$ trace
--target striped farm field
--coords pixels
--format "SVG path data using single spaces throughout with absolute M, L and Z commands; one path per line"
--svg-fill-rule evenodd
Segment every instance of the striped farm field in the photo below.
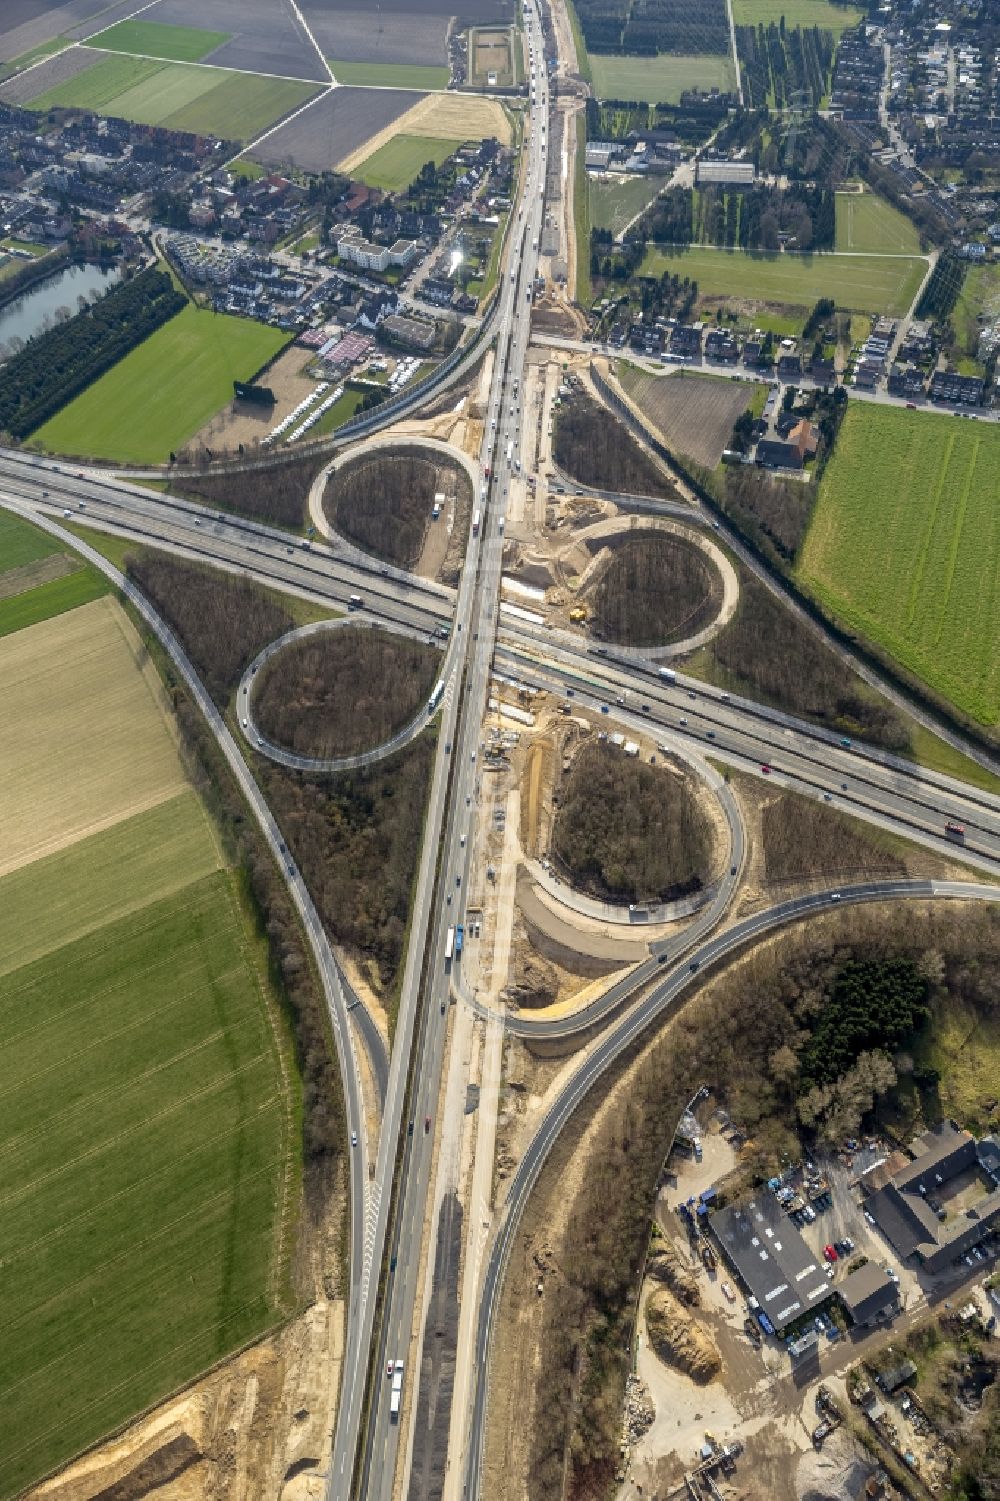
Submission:
M 319 86 L 292 79 L 276 78 L 94 49 L 95 64 L 46 88 L 44 64 L 38 71 L 39 92 L 23 101 L 33 110 L 47 110 L 58 107 L 83 109 L 144 124 L 216 135 L 229 140 L 246 140 L 256 135 L 320 91 Z
M 4 1339 L 0 1342 L 0 1498 L 6 1501 L 283 1318 L 294 1307 L 289 1277 L 300 1185 L 300 1090 L 285 1022 L 268 978 L 267 952 L 205 807 L 184 774 L 163 690 L 122 607 L 109 597 L 0 640 L 0 812 L 5 832 L 0 871 L 0 1259 L 3 1270 Z
M 1000 721 L 1000 656 L 995 649 L 1000 632 L 1000 431 L 995 425 L 944 415 L 851 402 L 826 471 L 799 565 L 800 580 L 846 625 L 874 641 L 938 693 L 979 722 L 990 726 Z

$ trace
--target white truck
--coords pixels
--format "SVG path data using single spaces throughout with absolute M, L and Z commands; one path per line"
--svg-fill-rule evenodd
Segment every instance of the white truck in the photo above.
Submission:
M 390 1410 L 390 1416 L 393 1421 L 397 1421 L 400 1409 L 403 1377 L 404 1363 L 402 1359 L 396 1359 L 392 1379 Z
M 675 670 L 664 667 L 658 669 L 658 676 L 665 681 L 671 683 L 676 683 L 677 674 Z

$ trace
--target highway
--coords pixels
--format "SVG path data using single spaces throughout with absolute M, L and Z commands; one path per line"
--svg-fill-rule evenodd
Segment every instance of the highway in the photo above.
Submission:
M 454 620 L 453 639 L 462 649 L 456 672 L 463 689 L 446 704 L 424 851 L 440 852 L 439 881 L 433 882 L 434 866 L 418 882 L 401 1010 L 416 1012 L 420 962 L 426 955 L 426 976 L 416 1032 L 411 1098 L 402 1152 L 398 1201 L 389 1249 L 379 1338 L 373 1350 L 373 1393 L 356 1492 L 368 1501 L 390 1501 L 399 1470 L 402 1428 L 390 1412 L 390 1388 L 384 1374 L 389 1359 L 406 1361 L 404 1416 L 413 1417 L 418 1346 L 411 1341 L 420 1277 L 420 1246 L 426 1242 L 432 1256 L 436 1230 L 426 1222 L 435 1144 L 434 1124 L 448 1027 L 444 951 L 447 928 L 460 920 L 471 855 L 470 839 L 479 770 L 479 741 L 485 712 L 498 607 L 505 518 L 511 477 L 520 463 L 520 393 L 529 339 L 533 273 L 541 233 L 546 154 L 541 100 L 526 139 L 521 209 L 510 225 L 511 241 L 498 299 L 498 333 L 481 456 L 483 479 L 475 504 L 481 511 L 480 535 L 471 537 Z M 379 1155 L 378 1181 L 384 1146 L 395 1139 L 390 1114 L 401 1102 L 390 1095 Z M 533 6 L 524 20 L 540 56 L 541 34 L 537 9 Z M 449 797 L 439 776 L 442 751 L 452 776 Z

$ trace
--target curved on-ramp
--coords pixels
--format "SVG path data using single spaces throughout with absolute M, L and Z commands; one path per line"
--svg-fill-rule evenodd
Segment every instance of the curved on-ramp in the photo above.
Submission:
M 315 774 L 331 774 L 372 765 L 399 750 L 418 737 L 434 719 L 438 706 L 449 686 L 453 672 L 455 647 L 449 642 L 444 665 L 437 679 L 428 704 L 422 704 L 410 721 L 381 745 L 366 751 L 338 757 L 311 757 L 290 751 L 265 737 L 254 720 L 252 690 L 257 673 L 269 660 L 295 641 L 343 628 L 377 629 L 425 641 L 423 633 L 387 621 L 369 622 L 359 619 L 357 614 L 319 622 L 290 631 L 264 648 L 247 668 L 240 682 L 236 699 L 242 733 L 257 752 L 288 769 Z
M 330 523 L 324 510 L 323 499 L 328 481 L 337 470 L 385 451 L 413 447 L 448 458 L 466 473 L 472 489 L 471 503 L 474 507 L 481 472 L 479 464 L 461 449 L 441 439 L 415 434 L 398 434 L 388 433 L 363 440 L 336 456 L 320 470 L 311 485 L 308 498 L 309 520 L 317 531 L 341 552 L 369 565 L 376 556 L 349 540 Z M 410 574 L 393 565 L 387 565 L 391 576 L 410 578 Z

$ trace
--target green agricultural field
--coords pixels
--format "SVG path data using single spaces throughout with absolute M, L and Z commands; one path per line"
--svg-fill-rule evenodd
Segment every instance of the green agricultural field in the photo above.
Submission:
M 371 155 L 355 170 L 354 175 L 367 184 L 391 192 L 400 191 L 414 181 L 423 165 L 432 159 L 438 167 L 462 144 L 461 140 L 450 138 L 438 138 L 403 134 L 389 141 Z
M 138 20 L 126 20 L 88 38 L 84 45 L 105 50 L 142 55 L 155 58 L 185 62 L 198 61 L 230 39 L 230 33 Z
M 6 636 L 95 600 L 108 592 L 110 587 L 102 575 L 90 567 L 83 567 L 61 577 L 53 579 L 5 599 L 0 599 L 0 637 Z
M 119 54 L 107 54 L 89 70 L 44 91 L 30 101 L 30 109 L 45 110 L 56 107 L 85 109 L 145 124 L 220 136 L 232 140 L 250 139 L 318 92 L 318 85 Z
M 18 568 L 59 551 L 59 544 L 52 537 L 10 512 L 0 508 L 0 572 Z
M 696 280 L 702 296 L 719 297 L 737 296 L 780 306 L 811 307 L 819 297 L 833 297 L 838 307 L 864 312 L 883 312 L 898 317 L 908 310 L 927 267 L 924 259 L 914 256 L 839 255 L 828 252 L 808 254 L 770 254 L 708 248 L 650 245 L 641 267 L 641 274 L 659 276 L 666 271 Z
M 600 98 L 644 100 L 649 103 L 677 103 L 685 89 L 732 91 L 735 87 L 731 58 L 727 55 L 677 55 L 663 53 L 653 57 L 608 55 L 591 52 L 589 56 L 595 89 Z
M 1000 656 L 995 649 L 1000 629 L 1000 433 L 995 426 L 947 416 L 852 401 L 825 473 L 798 569 L 801 580 L 842 622 L 873 640 L 946 699 L 985 725 L 1000 720 Z
M 652 202 L 668 180 L 664 175 L 647 175 L 623 177 L 615 175 L 600 177 L 588 176 L 588 190 L 590 221 L 593 227 L 607 229 L 616 236 L 622 232 L 628 224 Z
M 735 25 L 779 24 L 783 16 L 787 27 L 817 27 L 840 34 L 843 30 L 852 27 L 861 19 L 863 11 L 848 5 L 834 4 L 827 0 L 733 0 L 732 8 Z
M 835 198 L 836 212 L 836 251 L 920 254 L 919 235 L 913 223 L 890 203 L 871 192 L 859 193 L 837 193 Z
M 297 1147 L 296 1107 L 283 1084 L 277 1019 L 265 998 L 265 964 L 238 903 L 233 876 L 220 870 L 9 973 L 0 982 L 0 1185 L 5 1334 L 0 1354 L 0 1386 L 5 1438 L 0 1455 L 0 1496 L 16 1492 L 274 1323 L 289 1308 L 282 1224 Z M 44 907 L 55 874 L 48 860 L 39 864 L 34 901 Z
M 142 464 L 160 463 L 189 440 L 232 396 L 234 379 L 248 380 L 286 344 L 288 335 L 257 322 L 201 310 L 189 304 L 36 432 L 31 443 L 51 451 Z
M 35 47 L 11 60 L 0 62 L 0 82 L 56 53 L 65 49 L 72 44 L 68 38 L 57 36 Z
M 177 892 L 221 868 L 218 842 L 196 792 L 185 791 L 53 854 L 17 868 L 0 881 L 3 900 L 0 912 L 0 977 L 31 963 L 59 948 Z
M 450 78 L 450 71 L 447 66 L 370 62 L 353 62 L 330 59 L 329 63 L 338 82 L 345 85 L 400 88 L 421 91 L 433 91 L 446 89 Z

